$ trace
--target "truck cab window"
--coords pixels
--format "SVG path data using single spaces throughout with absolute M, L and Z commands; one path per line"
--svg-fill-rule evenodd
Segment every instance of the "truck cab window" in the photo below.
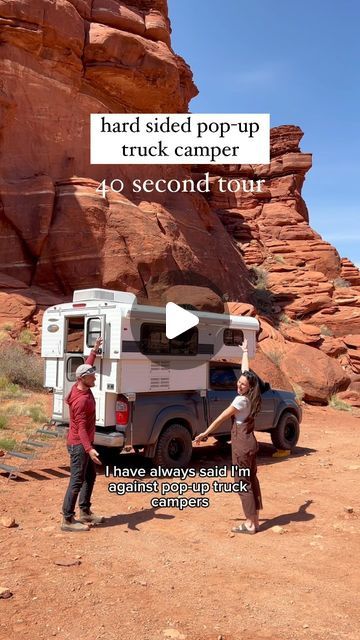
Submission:
M 66 346 L 65 353 L 83 353 L 84 347 L 84 316 L 75 316 L 67 318 L 66 337 Z
M 210 387 L 213 389 L 223 389 L 232 390 L 236 391 L 237 379 L 238 377 L 235 373 L 234 369 L 230 367 L 210 367 Z
M 86 341 L 87 347 L 92 348 L 95 344 L 96 339 L 101 336 L 101 321 L 99 317 L 89 318 L 87 322 L 87 336 Z
M 197 355 L 198 351 L 198 331 L 196 327 L 189 330 L 170 341 L 166 336 L 166 325 L 162 324 L 156 324 L 144 323 L 141 327 L 140 347 L 141 351 L 144 355 L 182 355 L 186 356 Z

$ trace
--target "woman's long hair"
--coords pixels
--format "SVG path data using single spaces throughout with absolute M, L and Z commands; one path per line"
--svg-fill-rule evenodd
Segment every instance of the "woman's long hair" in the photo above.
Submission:
M 245 371 L 240 374 L 245 377 L 249 384 L 249 390 L 246 395 L 250 402 L 250 412 L 248 418 L 253 418 L 259 413 L 261 406 L 261 396 L 259 384 L 257 376 L 251 371 Z

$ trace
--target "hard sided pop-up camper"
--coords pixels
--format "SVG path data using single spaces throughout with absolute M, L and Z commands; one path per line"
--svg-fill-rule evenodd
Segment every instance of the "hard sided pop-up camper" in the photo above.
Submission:
M 154 458 L 156 462 L 172 466 L 182 466 L 190 461 L 192 439 L 214 417 L 211 408 L 215 404 L 214 412 L 223 410 L 212 396 L 210 364 L 214 358 L 238 359 L 240 355 L 239 345 L 245 336 L 248 341 L 249 357 L 255 356 L 256 336 L 259 326 L 257 319 L 194 311 L 199 320 L 198 325 L 170 340 L 166 336 L 166 308 L 139 305 L 134 294 L 100 289 L 74 291 L 73 302 L 54 306 L 44 311 L 41 355 L 45 358 L 45 386 L 53 388 L 54 398 L 52 419 L 65 427 L 69 420 L 68 406 L 64 400 L 75 380 L 75 370 L 85 359 L 99 336 L 103 337 L 103 348 L 95 363 L 97 369 L 96 384 L 93 391 L 96 402 L 96 427 L 95 444 L 120 449 L 129 446 L 143 450 L 144 455 Z M 274 426 L 272 415 L 268 428 Z

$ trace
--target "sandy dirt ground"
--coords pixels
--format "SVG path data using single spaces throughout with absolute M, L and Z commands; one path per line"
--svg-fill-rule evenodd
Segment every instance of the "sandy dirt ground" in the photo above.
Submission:
M 275 459 L 268 434 L 260 434 L 259 473 L 264 503 L 260 532 L 253 536 L 231 534 L 230 529 L 242 519 L 238 495 L 209 493 L 209 508 L 151 508 L 151 494 L 114 495 L 108 492 L 109 479 L 102 472 L 98 477 L 94 492 L 94 509 L 108 516 L 107 522 L 86 533 L 69 534 L 60 531 L 60 510 L 69 475 L 64 441 L 58 442 L 19 481 L 8 481 L 0 476 L 0 497 L 1 517 L 13 516 L 19 526 L 12 528 L 0 527 L 0 586 L 8 587 L 13 595 L 8 599 L 0 599 L 0 640 L 48 639 L 56 636 L 60 640 L 163 640 L 167 638 L 194 640 L 305 640 L 358 640 L 359 634 L 360 417 L 328 408 L 308 407 L 304 411 L 301 438 L 294 454 L 287 458 Z M 210 441 L 194 449 L 193 468 L 230 464 L 230 448 L 221 449 Z M 134 454 L 120 454 L 117 465 L 124 468 L 144 467 L 143 459 Z

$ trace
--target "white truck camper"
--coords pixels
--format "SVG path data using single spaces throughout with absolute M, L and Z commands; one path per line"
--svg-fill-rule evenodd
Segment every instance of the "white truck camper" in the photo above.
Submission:
M 209 377 L 209 363 L 214 357 L 232 359 L 240 357 L 239 345 L 245 336 L 248 341 L 249 357 L 255 356 L 258 321 L 251 317 L 229 316 L 207 312 L 192 311 L 199 319 L 198 325 L 171 340 L 166 337 L 166 308 L 138 304 L 135 294 L 125 292 L 99 289 L 75 290 L 72 302 L 53 306 L 45 311 L 43 319 L 42 354 L 45 360 L 45 387 L 53 388 L 53 421 L 64 424 L 69 422 L 68 405 L 64 400 L 75 380 L 75 370 L 85 361 L 98 336 L 103 338 L 102 352 L 97 356 L 95 364 L 97 370 L 96 383 L 93 392 L 96 402 L 96 435 L 95 444 L 120 448 L 131 443 L 125 435 L 123 425 L 131 421 L 131 411 L 134 407 L 137 394 L 162 394 L 184 391 L 198 392 L 202 397 L 206 397 Z

